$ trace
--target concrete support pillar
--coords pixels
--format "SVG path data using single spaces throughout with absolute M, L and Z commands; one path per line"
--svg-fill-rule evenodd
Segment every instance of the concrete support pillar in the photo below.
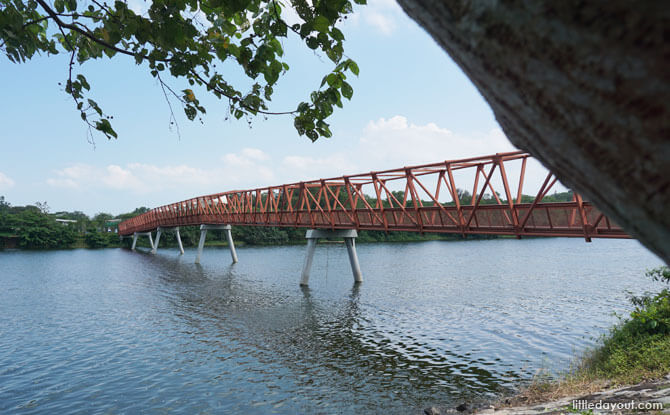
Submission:
M 149 237 L 150 246 L 152 247 L 152 253 L 154 248 L 154 244 L 151 232 L 137 232 L 133 234 L 133 242 L 131 248 L 131 250 L 135 250 L 136 245 L 138 237 L 138 236 L 142 236 L 145 235 Z
M 162 232 L 162 229 L 159 227 L 157 230 L 156 238 L 155 242 L 152 246 L 152 253 L 155 254 L 157 253 L 157 250 L 161 236 Z
M 351 267 L 355 283 L 360 283 L 363 281 L 359 263 L 355 246 L 355 237 L 345 237 L 344 239 L 347 249 Z
M 300 286 L 307 286 L 308 284 L 310 273 L 311 268 L 317 240 L 316 238 L 307 238 L 307 249 L 304 263 L 302 272 Z
M 205 225 L 201 225 L 201 232 L 200 238 L 198 246 L 197 255 L 195 262 L 197 264 L 199 264 L 204 246 L 205 241 L 207 233 L 207 229 L 203 229 L 202 226 L 204 226 Z
M 180 251 L 180 252 L 183 256 L 184 253 L 184 250 L 182 242 L 180 235 L 180 228 L 178 227 L 176 227 L 176 237 Z
M 232 231 L 230 225 L 226 230 L 226 234 L 229 247 L 233 263 L 237 263 L 238 259 L 232 236 Z
M 360 283 L 363 281 L 355 246 L 355 238 L 358 236 L 356 230 L 308 230 L 305 236 L 307 239 L 307 250 L 302 272 L 300 286 L 307 286 L 308 284 L 313 258 L 317 241 L 321 238 L 343 238 L 346 244 L 353 276 L 355 283 Z
M 238 263 L 238 259 L 232 236 L 231 227 L 230 225 L 212 225 L 202 224 L 200 227 L 201 233 L 196 261 L 196 263 L 200 263 L 201 256 L 203 250 L 207 232 L 207 230 L 225 230 L 233 264 L 234 263 Z
M 179 227 L 157 227 L 157 233 L 156 240 L 151 253 L 156 253 L 159 246 L 159 243 L 162 233 L 170 231 L 175 233 L 179 248 L 181 254 L 185 254 L 184 253 L 183 245 L 181 240 Z

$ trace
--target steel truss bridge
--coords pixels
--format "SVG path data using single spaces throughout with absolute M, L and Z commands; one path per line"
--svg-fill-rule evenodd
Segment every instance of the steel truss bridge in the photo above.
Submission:
M 119 233 L 126 236 L 166 228 L 196 225 L 228 225 L 294 227 L 325 230 L 352 230 L 401 231 L 460 234 L 465 236 L 475 234 L 547 237 L 582 237 L 589 241 L 593 238 L 631 238 L 626 233 L 589 202 L 574 193 L 571 201 L 555 202 L 545 201 L 558 180 L 550 172 L 531 197 L 523 195 L 526 179 L 526 165 L 532 156 L 523 152 L 511 152 L 367 173 L 245 190 L 231 191 L 198 197 L 158 207 L 119 224 Z M 472 197 L 463 197 L 463 189 L 471 193 Z

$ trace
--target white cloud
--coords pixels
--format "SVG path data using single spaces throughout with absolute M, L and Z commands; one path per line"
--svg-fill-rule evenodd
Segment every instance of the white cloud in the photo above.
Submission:
M 142 190 L 143 185 L 138 178 L 134 176 L 133 172 L 128 169 L 125 169 L 117 165 L 108 165 L 101 177 L 102 183 L 108 187 L 114 189 L 123 190 L 127 189 L 138 190 Z
M 362 23 L 371 27 L 383 35 L 387 36 L 392 34 L 398 26 L 399 19 L 403 17 L 404 13 L 394 0 L 370 0 L 367 5 L 360 7 L 348 20 L 351 24 L 356 25 Z
M 258 162 L 266 161 L 270 159 L 270 156 L 261 150 L 253 148 L 244 148 L 238 153 L 228 153 L 223 156 L 222 159 L 225 163 L 234 166 L 250 166 L 254 165 Z
M 1 172 L 0 173 L 0 189 L 7 189 L 11 188 L 15 185 L 15 181 L 5 174 Z
M 250 148 L 245 148 L 241 151 L 242 155 L 250 159 L 260 161 L 265 161 L 270 159 L 270 156 L 261 150 L 260 149 Z
M 432 122 L 424 125 L 411 124 L 404 116 L 397 115 L 388 119 L 381 118 L 376 121 L 370 121 L 364 129 L 360 142 L 360 151 L 373 161 L 374 168 L 389 168 L 483 155 L 516 150 L 506 138 L 500 129 L 492 130 L 485 134 L 464 136 L 443 128 Z
M 270 160 L 270 156 L 258 149 L 246 148 L 237 153 L 230 153 L 222 156 L 222 164 L 206 168 L 194 167 L 187 165 L 156 165 L 144 163 L 130 163 L 124 166 L 114 164 L 101 167 L 83 164 L 75 164 L 56 171 L 53 177 L 46 179 L 47 184 L 53 187 L 80 190 L 103 188 L 125 192 L 146 193 L 157 193 L 162 191 L 192 189 L 193 192 L 207 192 L 211 193 L 243 186 L 253 187 L 273 184 L 276 178 L 272 169 L 262 163 Z
M 337 153 L 324 157 L 316 157 L 293 155 L 285 156 L 282 160 L 281 166 L 283 170 L 282 177 L 285 177 L 289 182 L 293 182 L 325 178 L 335 177 L 347 174 L 359 173 L 356 161 L 346 154 Z
M 223 165 L 217 173 L 227 178 L 229 184 L 237 186 L 246 185 L 250 185 L 253 187 L 271 185 L 273 181 L 277 179 L 272 167 L 271 158 L 268 154 L 259 149 L 251 148 L 245 148 L 237 153 L 227 153 L 222 157 Z
M 375 12 L 371 12 L 366 14 L 365 18 L 366 22 L 375 28 L 380 32 L 385 35 L 390 35 L 394 30 L 396 26 L 395 20 L 391 17 L 382 13 Z
M 69 166 L 63 169 L 55 171 L 55 177 L 48 178 L 46 183 L 53 187 L 76 189 L 79 189 L 82 184 L 90 180 L 95 176 L 97 176 L 98 172 L 95 167 L 83 164 L 74 164 L 76 165 Z

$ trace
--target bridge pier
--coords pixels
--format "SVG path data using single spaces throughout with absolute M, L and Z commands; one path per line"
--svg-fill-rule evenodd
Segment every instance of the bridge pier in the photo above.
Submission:
M 149 237 L 150 244 L 152 247 L 152 251 L 153 249 L 154 244 L 151 232 L 136 232 L 134 233 L 133 234 L 133 241 L 132 245 L 131 250 L 135 250 L 138 237 L 139 236 L 145 236 L 145 235 Z
M 202 224 L 200 227 L 201 233 L 199 242 L 197 255 L 195 263 L 200 263 L 200 261 L 208 229 L 209 230 L 225 230 L 228 243 L 233 263 L 237 263 L 238 259 L 232 236 L 231 227 L 230 225 L 212 225 Z
M 360 283 L 363 281 L 355 246 L 355 240 L 357 233 L 355 229 L 347 230 L 325 230 L 311 229 L 306 232 L 307 248 L 301 279 L 300 285 L 304 287 L 308 285 L 313 258 L 317 241 L 321 238 L 344 238 L 355 283 Z
M 156 239 L 153 245 L 151 253 L 156 254 L 160 239 L 163 232 L 171 231 L 174 232 L 179 246 L 180 252 L 183 256 L 184 252 L 183 246 L 180 235 L 180 227 L 158 227 L 157 232 Z
M 156 238 L 153 243 L 151 252 L 152 254 L 156 254 L 159 243 L 161 237 L 162 231 L 160 227 L 158 227 L 157 230 Z

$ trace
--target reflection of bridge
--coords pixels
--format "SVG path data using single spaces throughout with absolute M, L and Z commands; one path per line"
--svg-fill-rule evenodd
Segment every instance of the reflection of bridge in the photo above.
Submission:
M 627 234 L 590 203 L 575 193 L 571 201 L 557 202 L 544 201 L 557 180 L 550 172 L 533 197 L 523 195 L 528 154 L 521 151 L 403 168 L 240 191 L 232 191 L 199 197 L 159 207 L 119 224 L 119 233 L 125 236 L 134 235 L 134 243 L 138 235 L 158 230 L 156 241 L 151 240 L 154 253 L 160 240 L 160 233 L 166 228 L 176 229 L 179 243 L 178 226 L 202 225 L 198 256 L 199 261 L 207 229 L 226 229 L 233 261 L 237 261 L 229 225 L 258 226 L 300 227 L 320 230 L 308 234 L 308 250 L 302 282 L 307 283 L 316 238 L 334 236 L 345 237 L 356 280 L 360 280 L 354 242 L 357 230 L 400 231 L 488 235 L 584 237 L 588 242 L 593 238 L 630 238 Z M 460 189 L 472 189 L 472 196 Z M 511 172 L 517 170 L 514 181 Z

